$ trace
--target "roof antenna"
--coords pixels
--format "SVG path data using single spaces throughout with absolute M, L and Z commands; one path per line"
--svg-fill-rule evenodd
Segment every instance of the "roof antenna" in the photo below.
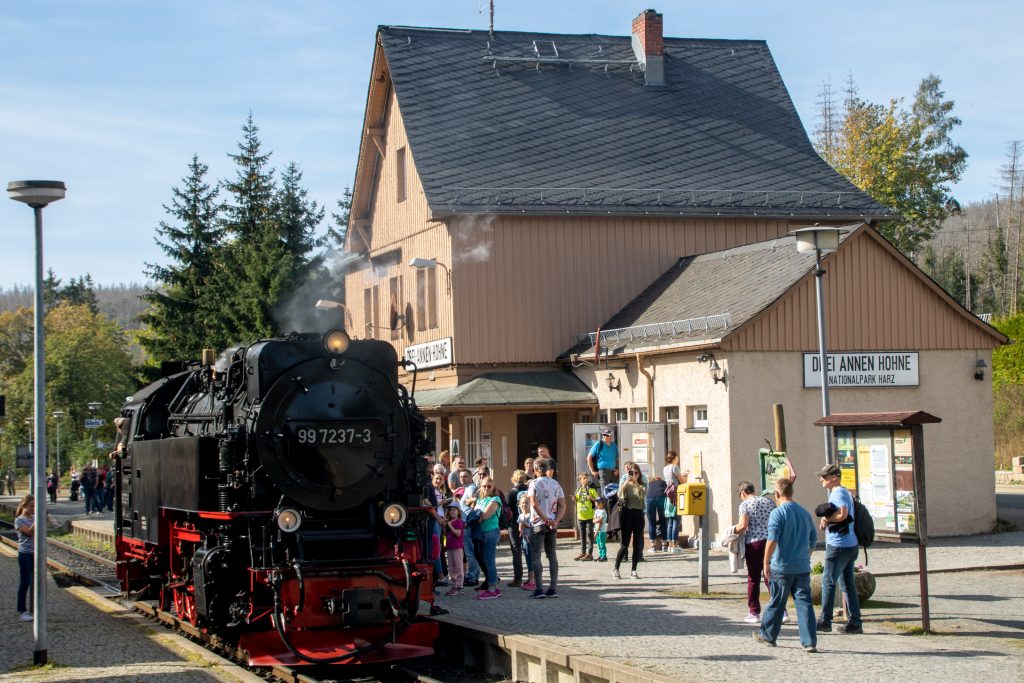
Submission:
M 489 0 L 489 36 L 492 40 L 494 36 L 494 0 Z

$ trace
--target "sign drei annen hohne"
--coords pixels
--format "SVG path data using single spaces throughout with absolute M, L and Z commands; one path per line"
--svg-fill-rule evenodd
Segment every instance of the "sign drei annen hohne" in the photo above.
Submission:
M 919 386 L 919 361 L 917 352 L 848 352 L 827 354 L 829 388 L 866 388 Z M 821 387 L 819 357 L 818 353 L 803 353 L 803 387 L 808 388 Z

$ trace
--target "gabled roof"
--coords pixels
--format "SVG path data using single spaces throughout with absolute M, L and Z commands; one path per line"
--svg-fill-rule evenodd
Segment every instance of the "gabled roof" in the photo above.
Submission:
M 497 372 L 484 374 L 462 385 L 445 389 L 417 391 L 414 396 L 419 407 L 425 409 L 441 407 L 449 409 L 544 405 L 597 405 L 597 399 L 587 386 L 575 375 L 567 371 L 546 372 Z
M 642 293 L 601 326 L 601 353 L 623 353 L 716 345 L 750 323 L 804 279 L 813 277 L 814 253 L 797 253 L 794 237 L 777 239 L 681 259 Z M 840 249 L 855 236 L 862 235 L 890 254 L 925 287 L 935 293 L 954 314 L 999 343 L 1007 343 L 1007 337 L 965 309 L 871 227 L 850 225 L 854 231 L 843 236 Z M 563 354 L 577 353 L 584 357 L 594 353 L 596 332 Z
M 600 327 L 602 352 L 630 352 L 647 349 L 716 343 L 746 323 L 785 293 L 801 278 L 807 276 L 814 264 L 814 254 L 797 253 L 793 236 L 681 259 L 641 294 Z M 583 355 L 594 352 L 593 338 L 581 341 L 572 351 Z
M 665 38 L 665 86 L 646 86 L 627 36 L 578 35 L 426 29 L 384 26 L 378 34 L 428 203 L 434 214 L 467 213 L 718 215 L 813 218 L 828 217 L 852 220 L 883 218 L 890 214 L 828 166 L 811 146 L 771 55 L 764 41 Z

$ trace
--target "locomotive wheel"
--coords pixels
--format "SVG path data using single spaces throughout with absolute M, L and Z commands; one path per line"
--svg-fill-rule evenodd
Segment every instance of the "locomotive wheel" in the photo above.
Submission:
M 195 597 L 188 587 L 184 587 L 174 589 L 174 603 L 177 614 L 180 619 L 187 621 L 194 626 L 198 624 L 198 618 Z

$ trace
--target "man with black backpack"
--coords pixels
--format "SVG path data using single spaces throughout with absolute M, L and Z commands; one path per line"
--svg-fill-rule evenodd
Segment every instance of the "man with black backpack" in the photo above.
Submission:
M 860 606 L 855 586 L 854 569 L 858 554 L 858 540 L 854 530 L 855 508 L 853 497 L 849 491 L 840 484 L 841 471 L 837 464 L 829 464 L 819 472 L 822 485 L 829 493 L 827 514 L 821 517 L 819 528 L 826 532 L 826 554 L 822 579 L 822 607 L 816 627 L 817 632 L 831 632 L 836 588 L 837 582 L 845 595 L 849 612 L 846 624 L 838 627 L 839 633 L 852 634 L 863 634 Z

